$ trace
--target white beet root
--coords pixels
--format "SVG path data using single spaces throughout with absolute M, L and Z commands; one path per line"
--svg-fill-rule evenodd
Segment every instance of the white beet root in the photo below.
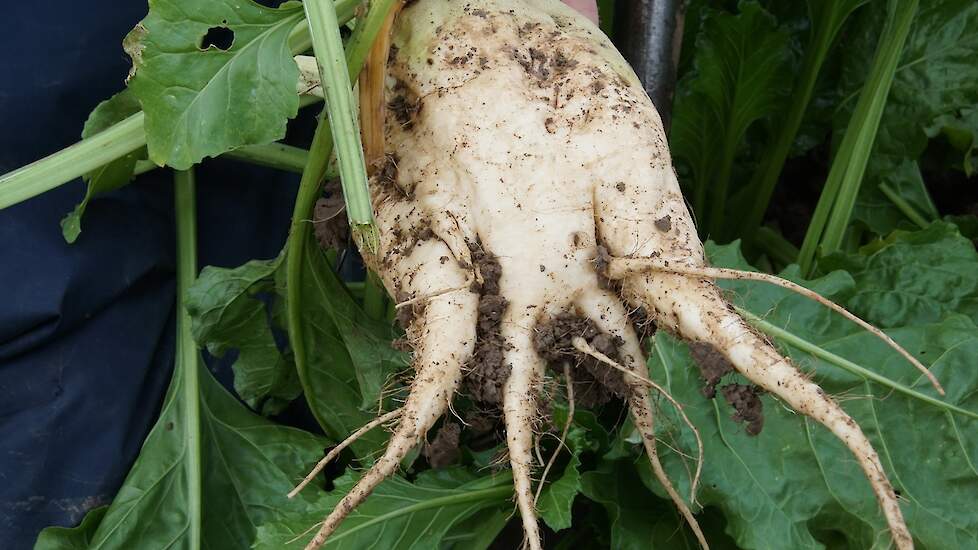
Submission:
M 830 429 L 852 450 L 875 492 L 898 549 L 914 546 L 875 450 L 857 425 L 838 405 L 730 310 L 716 287 L 706 278 L 657 272 L 621 274 L 622 296 L 600 289 L 597 266 L 600 245 L 614 257 L 649 258 L 691 267 L 706 266 L 703 251 L 677 182 L 659 115 L 628 65 L 596 26 L 557 0 L 419 0 L 405 7 L 395 22 L 387 74 L 386 151 L 390 159 L 370 182 L 381 239 L 380 249 L 366 258 L 393 296 L 416 311 L 407 333 L 414 345 L 416 377 L 387 452 L 333 510 L 308 548 L 318 548 L 345 516 L 388 476 L 447 408 L 474 355 L 481 292 L 498 282 L 473 257 L 476 249 L 495 256 L 499 270 L 497 295 L 507 301 L 498 327 L 504 343 L 503 364 L 511 369 L 500 394 L 517 502 L 530 549 L 542 548 L 534 506 L 533 424 L 546 365 L 532 345 L 536 325 L 563 312 L 576 311 L 626 343 L 619 351 L 631 393 L 627 399 L 654 469 L 705 548 L 706 544 L 690 511 L 658 466 L 644 357 L 624 313 L 627 307 L 644 307 L 659 327 L 717 349 L 749 380 Z

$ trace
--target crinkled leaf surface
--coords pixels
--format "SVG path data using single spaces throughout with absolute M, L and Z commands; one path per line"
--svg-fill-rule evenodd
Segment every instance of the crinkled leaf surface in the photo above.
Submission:
M 398 476 L 385 480 L 363 504 L 353 511 L 330 538 L 324 548 L 331 549 L 436 550 L 440 548 L 444 537 L 454 525 L 483 510 L 511 507 L 512 480 L 507 474 L 478 478 L 461 469 L 424 472 L 413 484 Z M 278 550 L 290 543 L 298 547 L 305 545 L 316 533 L 309 528 L 321 522 L 323 518 L 355 484 L 357 477 L 347 474 L 335 481 L 336 487 L 331 493 L 320 493 L 319 498 L 300 513 L 283 514 L 259 528 L 254 548 L 258 550 Z
M 272 142 L 284 136 L 287 119 L 296 116 L 298 106 L 296 87 L 298 72 L 287 42 L 290 31 L 303 16 L 301 5 L 290 2 L 280 8 L 268 8 L 249 0 L 153 0 L 148 16 L 127 36 L 124 46 L 134 62 L 129 86 L 139 100 L 146 115 L 145 124 L 149 157 L 158 164 L 185 170 L 205 157 L 215 156 L 240 146 Z M 233 32 L 233 42 L 223 51 L 217 44 L 201 48 L 204 38 L 212 28 Z
M 69 244 L 75 242 L 81 232 L 81 219 L 90 200 L 96 196 L 126 185 L 131 180 L 136 162 L 146 156 L 146 148 L 140 148 L 83 176 L 87 185 L 86 194 L 81 202 L 61 220 L 62 235 Z M 87 119 L 82 132 L 82 138 L 86 138 L 98 133 L 140 111 L 140 105 L 133 93 L 127 89 L 98 104 Z
M 887 183 L 926 217 L 933 219 L 938 216 L 926 191 L 917 161 L 927 145 L 928 140 L 949 125 L 957 126 L 959 131 L 971 133 L 969 141 L 974 142 L 974 127 L 967 124 L 967 110 L 978 104 L 978 65 L 974 61 L 978 54 L 978 4 L 970 0 L 933 0 L 921 3 L 899 64 L 887 102 L 859 201 L 853 213 L 853 219 L 861 221 L 878 234 L 886 234 L 907 219 L 878 190 L 878 183 Z M 886 2 L 875 2 L 859 13 L 858 21 L 850 29 L 851 40 L 845 45 L 846 57 L 840 85 L 846 96 L 853 99 L 862 86 L 868 72 L 886 8 Z M 844 130 L 856 100 L 850 99 L 839 111 L 836 120 L 837 132 Z
M 936 222 L 923 231 L 910 232 L 898 231 L 882 242 L 869 245 L 859 254 L 836 254 L 820 261 L 820 269 L 827 271 L 838 269 L 847 270 L 855 278 L 855 287 L 846 302 L 853 312 L 879 327 L 890 327 L 937 322 L 953 313 L 965 314 L 978 324 L 978 254 L 973 243 L 959 233 L 956 226 L 945 222 Z
M 306 432 L 272 423 L 250 412 L 216 382 L 206 369 L 200 369 L 201 468 L 203 483 L 201 548 L 237 550 L 250 547 L 258 525 L 270 519 L 274 513 L 308 505 L 301 499 L 291 501 L 284 496 L 321 455 L 326 442 Z M 187 423 L 182 402 L 183 393 L 175 390 L 183 381 L 178 369 L 160 415 L 122 487 L 107 510 L 94 512 L 105 514 L 85 548 L 91 549 L 176 548 L 198 547 L 190 540 L 185 461 L 195 460 L 188 448 Z M 41 533 L 37 548 L 73 548 L 74 533 L 50 527 Z
M 187 292 L 186 306 L 191 316 L 194 340 L 216 357 L 222 356 L 229 350 L 237 350 L 237 357 L 233 365 L 235 390 L 248 405 L 266 415 L 276 414 L 302 393 L 293 362 L 280 350 L 273 333 L 266 304 L 258 295 L 263 295 L 269 300 L 276 299 L 274 274 L 283 262 L 280 257 L 273 260 L 255 260 L 233 269 L 206 267 Z
M 841 443 L 820 425 L 792 412 L 768 394 L 763 397 L 765 425 L 759 437 L 750 437 L 731 417 L 733 410 L 722 400 L 707 400 L 700 392 L 702 382 L 684 344 L 661 332 L 655 336 L 655 352 L 650 362 L 650 374 L 680 401 L 702 435 L 705 446 L 705 461 L 698 503 L 719 508 L 727 519 L 727 531 L 742 548 L 771 548 L 771 540 L 786 548 L 821 548 L 824 538 L 842 537 L 854 548 L 886 548 L 890 543 L 879 508 L 861 471 Z M 896 489 L 900 492 L 907 523 L 922 548 L 972 548 L 978 545 L 978 521 L 971 506 L 978 487 L 978 420 L 873 383 L 790 347 L 783 347 L 803 371 L 810 373 L 829 394 L 837 397 L 873 442 Z M 937 396 L 918 372 L 878 340 L 820 306 L 775 287 L 741 282 L 724 282 L 734 301 L 773 324 L 925 395 Z M 978 370 L 973 367 L 978 350 L 978 328 L 970 318 L 950 313 L 939 322 L 910 322 L 889 331 L 894 338 L 927 363 L 949 391 L 945 400 L 969 411 L 978 411 Z M 814 281 L 798 281 L 837 301 L 853 292 L 853 277 L 843 272 L 835 272 Z M 664 462 L 682 495 L 688 492 L 690 466 L 668 448 L 662 448 Z M 733 245 L 710 248 L 713 263 L 744 268 L 745 263 Z M 674 428 L 672 434 L 686 453 L 695 448 L 691 433 Z M 661 426 L 680 426 L 672 408 L 663 406 Z M 740 375 L 728 375 L 721 384 L 737 381 Z M 785 274 L 797 280 L 795 270 Z M 900 283 L 892 292 L 902 292 Z

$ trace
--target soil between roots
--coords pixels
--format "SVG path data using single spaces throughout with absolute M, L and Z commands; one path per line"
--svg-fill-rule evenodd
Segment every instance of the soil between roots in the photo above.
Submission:
M 470 246 L 471 257 L 482 279 L 482 284 L 474 283 L 473 291 L 480 292 L 478 311 L 475 349 L 463 381 L 463 392 L 479 403 L 501 405 L 503 396 L 503 388 L 510 374 L 511 366 L 504 363 L 504 355 L 511 347 L 503 338 L 500 331 L 501 318 L 508 304 L 507 300 L 499 294 L 499 279 L 501 275 L 501 268 L 496 257 L 477 243 Z
M 446 422 L 438 431 L 434 439 L 424 445 L 424 454 L 429 463 L 432 468 L 437 469 L 443 468 L 451 465 L 457 462 L 461 455 L 460 444 L 461 427 L 457 423 L 451 422 Z
M 619 338 L 600 332 L 594 322 L 589 319 L 570 313 L 562 313 L 548 320 L 538 323 L 535 330 L 534 345 L 537 352 L 554 372 L 563 373 L 563 363 L 569 362 L 573 369 L 575 400 L 577 406 L 590 408 L 608 403 L 615 397 L 622 398 L 627 394 L 628 388 L 621 372 L 591 357 L 577 351 L 573 345 L 573 338 L 580 336 L 586 340 L 592 347 L 619 363 L 620 361 L 618 349 L 624 342 Z

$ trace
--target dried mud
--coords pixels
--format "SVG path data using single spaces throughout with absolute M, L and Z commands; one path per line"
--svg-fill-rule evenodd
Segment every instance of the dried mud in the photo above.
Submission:
M 619 338 L 600 332 L 594 322 L 589 319 L 569 313 L 562 313 L 537 325 L 535 330 L 534 345 L 537 352 L 547 363 L 549 368 L 558 373 L 562 373 L 564 363 L 570 363 L 574 380 L 575 401 L 578 406 L 590 408 L 608 403 L 615 397 L 622 398 L 627 394 L 628 388 L 621 372 L 591 357 L 577 351 L 573 345 L 573 339 L 578 336 L 584 338 L 592 347 L 616 361 L 620 361 L 618 349 L 624 342 Z

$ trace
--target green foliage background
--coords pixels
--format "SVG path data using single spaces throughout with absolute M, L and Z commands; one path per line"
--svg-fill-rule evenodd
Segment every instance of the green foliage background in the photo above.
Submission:
M 813 270 L 804 273 L 792 262 L 797 250 L 775 219 L 760 229 L 744 225 L 772 158 L 795 162 L 820 150 L 835 153 L 871 67 L 885 16 L 897 0 L 693 1 L 688 7 L 670 146 L 704 234 L 726 244 L 707 246 L 714 265 L 751 269 L 750 262 L 815 290 L 881 327 L 934 370 L 949 392 L 941 398 L 898 355 L 838 316 L 796 295 L 755 283 L 723 282 L 733 303 L 782 330 L 775 343 L 852 413 L 872 440 L 902 498 L 903 512 L 920 548 L 978 548 L 978 515 L 972 510 L 978 487 L 978 264 L 978 222 L 973 215 L 949 217 L 936 206 L 926 174 L 947 173 L 964 180 L 972 175 L 978 118 L 978 5 L 970 0 L 935 0 L 921 3 L 902 52 L 842 250 L 821 256 Z M 205 268 L 184 298 L 196 344 L 217 356 L 235 349 L 235 399 L 200 368 L 200 426 L 188 425 L 182 383 L 195 364 L 178 365 L 160 417 L 116 499 L 106 508 L 93 510 L 77 528 L 52 527 L 39 534 L 37 550 L 97 548 L 283 548 L 312 537 L 308 531 L 354 482 L 385 442 L 380 429 L 355 442 L 333 487 L 314 486 L 293 501 L 284 496 L 332 442 L 345 437 L 405 391 L 398 379 L 409 359 L 390 345 L 399 335 L 389 319 L 366 314 L 361 293 L 334 275 L 335 256 L 310 244 L 300 266 L 303 303 L 288 304 L 285 254 L 231 269 Z M 84 130 L 87 136 L 143 110 L 147 146 L 88 175 L 88 193 L 62 224 L 68 241 L 78 238 L 86 202 L 129 181 L 137 160 L 147 159 L 179 169 L 236 148 L 277 140 L 299 108 L 291 50 L 303 41 L 294 30 L 304 17 L 297 2 L 267 9 L 251 1 L 160 0 L 126 41 L 136 67 L 128 89 L 96 108 Z M 649 341 L 649 373 L 684 405 L 707 445 L 702 487 L 692 504 L 715 548 L 886 548 L 890 542 L 869 486 L 843 447 L 824 429 L 764 395 L 765 428 L 759 437 L 747 436 L 724 401 L 708 400 L 685 344 L 661 332 Z M 635 432 L 611 410 L 576 411 L 567 444 L 540 500 L 552 547 L 693 548 L 695 543 L 651 475 Z M 426 470 L 421 462 L 404 464 L 405 475 L 389 480 L 342 527 L 328 548 L 487 548 L 512 519 L 510 477 L 490 466 L 501 448 L 463 452 L 460 464 L 447 470 Z M 693 437 L 663 401 L 658 426 L 665 466 L 682 494 L 688 495 Z M 312 434 L 268 420 L 296 399 L 303 399 L 324 433 Z M 202 471 L 201 537 L 189 528 L 187 464 Z M 287 313 L 300 316 L 309 362 L 301 366 L 279 336 L 288 330 Z M 206 28 L 225 25 L 236 32 L 228 51 L 197 48 Z M 806 342 L 883 376 L 876 381 L 805 351 Z M 823 51 L 807 95 L 795 89 L 814 44 Z M 601 1 L 602 28 L 610 33 L 614 2 Z M 793 108 L 799 114 L 797 132 L 781 131 Z M 553 409 L 560 426 L 568 411 L 558 395 Z M 780 190 L 801 193 L 797 182 L 777 179 Z M 353 2 L 340 2 L 337 9 L 352 16 Z M 190 444 L 199 430 L 199 452 Z

